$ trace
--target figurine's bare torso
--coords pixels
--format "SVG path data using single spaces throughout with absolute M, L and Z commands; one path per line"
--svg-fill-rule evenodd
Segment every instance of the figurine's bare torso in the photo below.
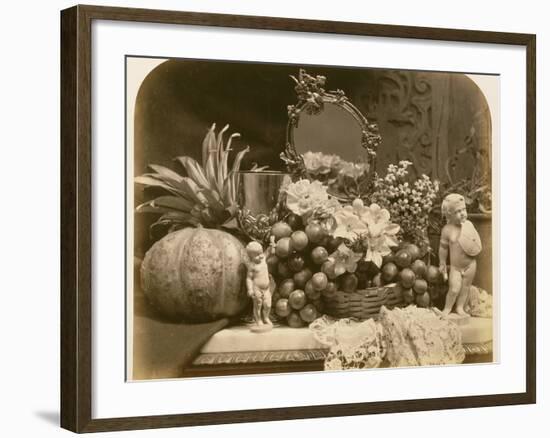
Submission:
M 250 263 L 249 268 L 249 275 L 252 280 L 254 287 L 260 290 L 269 290 L 270 284 L 270 280 L 266 262 L 265 261 L 265 256 L 262 255 L 260 263 Z
M 466 272 L 471 269 L 476 267 L 471 265 L 476 263 L 476 259 L 466 254 L 459 242 L 459 238 L 461 235 L 462 225 L 448 224 L 443 227 L 441 239 L 448 242 L 449 251 L 449 255 L 451 262 L 450 268 L 455 269 L 462 273 Z

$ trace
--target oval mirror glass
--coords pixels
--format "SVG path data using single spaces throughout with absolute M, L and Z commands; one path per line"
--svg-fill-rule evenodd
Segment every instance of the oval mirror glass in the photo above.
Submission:
M 335 154 L 345 161 L 357 162 L 363 160 L 366 155 L 366 151 L 362 144 L 362 128 L 358 122 L 351 113 L 340 106 L 329 102 L 325 102 L 323 110 L 317 114 L 313 115 L 308 114 L 304 111 L 300 115 L 298 126 L 293 129 L 293 140 L 296 151 L 300 154 L 304 154 L 309 151 L 314 152 L 321 152 L 325 154 Z

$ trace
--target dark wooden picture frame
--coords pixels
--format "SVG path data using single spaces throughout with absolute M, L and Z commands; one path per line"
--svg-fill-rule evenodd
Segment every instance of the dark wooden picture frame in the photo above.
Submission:
M 75 432 L 88 432 L 279 420 L 432 410 L 536 403 L 536 159 L 535 144 L 536 78 L 535 73 L 536 35 L 524 34 L 324 21 L 248 16 L 86 6 L 76 6 L 61 12 L 61 426 Z M 92 182 L 91 124 L 92 112 L 91 74 L 92 70 L 92 24 L 93 20 L 106 20 L 290 31 L 463 42 L 472 42 L 524 46 L 526 50 L 526 160 L 527 164 L 526 219 L 526 391 L 521 393 L 312 406 L 136 417 L 92 419 Z

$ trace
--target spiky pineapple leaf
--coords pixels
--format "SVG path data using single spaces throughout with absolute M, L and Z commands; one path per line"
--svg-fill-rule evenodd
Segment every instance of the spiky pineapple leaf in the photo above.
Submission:
M 185 212 L 190 212 L 192 208 L 193 208 L 195 204 L 183 198 L 174 196 L 161 196 L 151 201 L 151 205 L 155 207 L 164 207 Z
M 217 158 L 216 162 L 217 166 L 217 182 L 219 193 L 221 193 L 223 186 L 223 181 L 225 178 L 223 171 L 223 167 L 224 155 L 228 154 L 224 151 L 223 137 L 224 133 L 228 130 L 229 126 L 227 123 L 222 130 L 218 133 L 216 150 L 217 149 Z
M 220 226 L 223 228 L 232 231 L 239 231 L 240 229 L 239 223 L 235 217 L 231 217 L 231 218 Z
M 200 189 L 196 183 L 192 179 L 188 177 L 184 177 L 178 185 L 180 189 L 184 192 L 186 197 L 192 199 L 195 203 L 200 204 L 206 206 L 207 204 L 207 200 L 201 192 L 200 194 Z
M 148 167 L 152 169 L 155 172 L 163 177 L 165 177 L 176 181 L 180 181 L 182 178 L 182 176 L 167 167 L 155 164 L 149 164 Z
M 187 173 L 188 177 L 192 178 L 196 182 L 198 186 L 206 189 L 211 187 L 202 168 L 197 161 L 190 157 L 186 156 L 182 156 L 175 159 L 183 166 Z
M 200 223 L 200 221 L 191 215 L 179 213 L 169 213 L 162 216 L 154 223 L 149 228 L 151 236 L 158 234 L 165 234 L 182 228 L 186 226 L 198 226 Z M 158 233 L 159 228 L 162 232 Z
M 215 124 L 213 124 L 211 130 L 207 134 L 205 138 L 207 155 L 206 156 L 206 160 L 204 165 L 206 176 L 211 186 L 219 189 L 217 181 L 218 156 L 218 152 L 216 142 L 216 137 L 214 132 Z
M 171 193 L 177 194 L 178 190 L 165 182 L 157 178 L 147 174 L 138 176 L 133 179 L 135 183 L 143 185 L 147 187 L 158 187 L 163 189 Z
M 207 189 L 201 189 L 200 193 L 202 193 L 206 198 L 208 202 L 208 206 L 217 212 L 222 212 L 225 208 L 224 204 L 221 201 L 219 195 L 215 191 Z
M 182 221 L 192 220 L 195 219 L 193 216 L 187 213 L 181 212 L 170 212 L 165 214 L 159 219 L 161 220 Z
M 176 212 L 170 212 L 162 215 L 156 223 L 157 224 L 166 224 L 164 225 L 177 223 L 186 224 L 190 224 L 196 226 L 201 222 L 198 219 L 191 215 L 186 213 Z
M 167 191 L 169 195 L 179 197 L 193 204 L 198 202 L 185 185 L 172 179 L 155 174 L 147 174 L 134 178 L 134 182 L 145 185 L 145 189 L 154 188 L 161 188 Z
M 227 176 L 224 182 L 223 187 L 223 191 L 222 198 L 225 205 L 230 205 L 234 203 L 233 190 L 232 191 L 233 179 L 233 175 L 229 174 L 231 175 Z
M 216 145 L 216 149 L 218 154 L 218 163 L 222 162 L 221 161 L 223 151 L 224 153 L 223 137 L 224 133 L 228 130 L 230 124 L 226 124 L 218 134 L 217 139 Z
M 237 153 L 237 154 L 233 162 L 232 171 L 234 173 L 238 172 L 240 168 L 241 162 L 244 157 L 250 150 L 250 146 L 247 146 L 246 148 Z
M 207 133 L 204 139 L 203 138 L 202 149 L 202 165 L 205 170 L 206 170 L 206 166 L 207 160 L 209 153 L 209 148 L 211 136 L 212 136 L 215 129 L 216 125 L 217 124 L 213 123 Z
M 221 163 L 223 179 L 225 180 L 227 178 L 228 174 L 228 161 L 229 155 L 232 150 L 231 146 L 232 142 L 233 139 L 236 138 L 240 137 L 240 133 L 233 133 L 229 138 L 227 144 L 227 146 L 221 158 L 220 163 Z
M 238 205 L 234 204 L 229 206 L 225 209 L 231 217 L 235 217 L 239 211 L 239 209 Z
M 268 169 L 269 169 L 269 165 L 261 166 L 260 167 L 257 163 L 253 163 L 252 167 L 251 167 L 250 171 L 259 172 L 264 171 Z
M 134 210 L 138 213 L 164 214 L 172 213 L 176 213 L 180 212 L 180 211 L 165 207 L 161 207 L 149 205 L 145 205 L 137 208 Z

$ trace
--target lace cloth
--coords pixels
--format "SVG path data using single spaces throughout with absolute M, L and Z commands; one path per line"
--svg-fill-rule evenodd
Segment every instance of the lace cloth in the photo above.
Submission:
M 468 303 L 465 310 L 472 316 L 477 317 L 481 317 L 488 318 L 492 317 L 493 303 L 492 296 L 483 289 L 472 285 L 470 288 L 469 297 Z
M 311 323 L 309 327 L 317 341 L 330 348 L 324 363 L 326 370 L 335 370 L 359 368 L 375 368 L 380 366 L 386 354 L 386 338 L 383 332 L 383 327 L 372 319 L 361 322 L 351 319 L 336 319 L 324 315 Z
M 309 324 L 316 340 L 329 348 L 325 363 L 325 370 L 339 370 L 355 368 L 374 368 L 382 366 L 395 367 L 427 365 L 437 365 L 463 363 L 465 353 L 461 339 L 461 333 L 457 325 L 443 317 L 438 309 L 425 309 L 412 306 L 403 309 L 397 308 L 390 310 L 383 306 L 378 320 L 371 319 L 361 322 L 351 319 L 335 319 L 325 315 Z

